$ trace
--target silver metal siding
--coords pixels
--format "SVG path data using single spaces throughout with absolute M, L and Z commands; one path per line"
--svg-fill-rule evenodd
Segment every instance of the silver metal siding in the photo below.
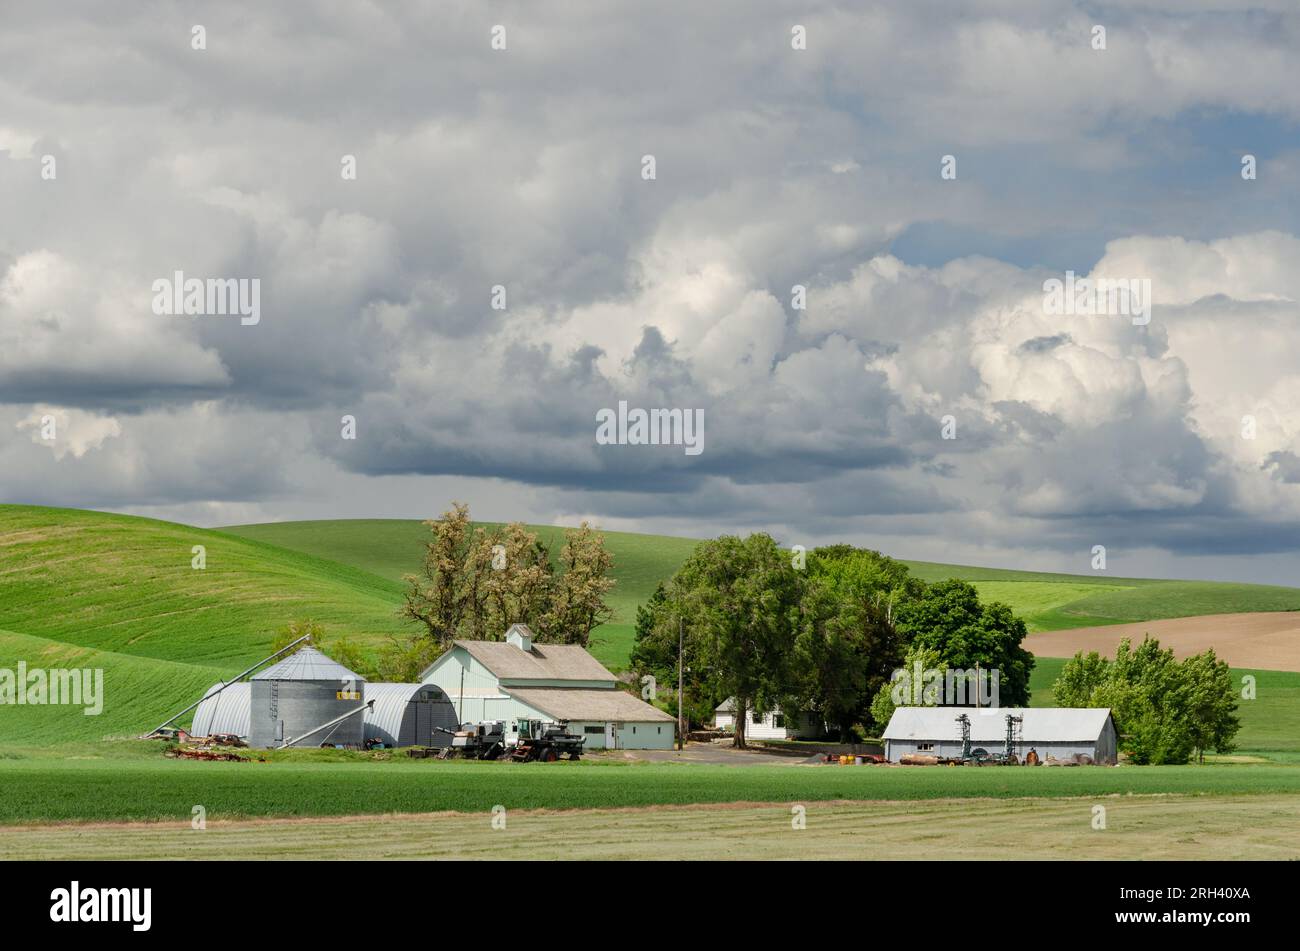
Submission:
M 252 683 L 249 746 L 263 748 L 276 747 L 360 706 L 363 701 L 356 699 L 340 699 L 337 693 L 350 689 L 364 692 L 364 682 L 276 680 L 254 679 Z M 298 740 L 293 746 L 317 747 L 324 743 L 360 747 L 363 737 L 363 715 L 358 713 L 339 724 Z M 278 722 L 283 722 L 282 736 L 276 734 Z

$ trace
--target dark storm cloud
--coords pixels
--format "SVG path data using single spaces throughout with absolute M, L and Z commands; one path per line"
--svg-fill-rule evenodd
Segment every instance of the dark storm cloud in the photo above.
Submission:
M 901 2 L 863 8 L 818 0 L 794 10 L 741 4 L 412 4 L 22 5 L 9 12 L 0 42 L 0 452 L 7 498 L 141 508 L 236 503 L 280 515 L 297 495 L 356 497 L 358 486 L 454 477 L 549 521 L 557 512 L 617 520 L 622 526 L 777 527 L 785 534 L 894 531 L 961 547 L 1037 545 L 1072 551 L 1103 530 L 1119 543 L 1207 554 L 1273 550 L 1300 519 L 1296 300 L 1300 100 L 1290 60 L 1300 16 L 1288 3 L 1143 4 L 991 3 L 955 18 L 946 4 Z M 1153 281 L 1156 316 L 1149 327 L 1044 314 L 1042 280 L 1094 270 Z M 259 324 L 155 315 L 150 283 L 180 270 L 190 277 L 259 278 L 263 296 Z M 704 410 L 704 451 L 595 443 L 596 412 L 619 405 Z M 33 438 L 43 407 L 66 408 L 75 450 Z M 1257 150 L 1261 175 L 1247 183 L 1237 173 L 1242 151 Z M 790 50 L 791 24 L 807 26 L 808 50 Z M 488 30 L 505 24 L 509 49 L 491 51 Z M 1109 25 L 1108 49 L 1091 50 L 1090 28 Z M 958 180 L 939 179 L 940 156 L 956 157 Z M 207 50 L 189 48 L 195 21 L 207 28 Z M 657 179 L 641 180 L 642 155 L 656 156 Z M 358 439 L 342 439 L 342 416 L 356 416 Z M 356 181 L 339 176 L 343 156 L 356 156 Z M 58 178 L 40 178 L 45 155 L 58 159 Z

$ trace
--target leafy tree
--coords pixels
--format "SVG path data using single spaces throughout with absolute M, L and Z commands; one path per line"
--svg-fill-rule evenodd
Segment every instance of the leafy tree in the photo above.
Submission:
M 918 664 L 922 671 L 936 669 L 944 666 L 938 650 L 913 645 L 903 659 L 898 672 L 899 676 L 879 686 L 871 702 L 869 710 L 873 733 L 878 735 L 887 725 L 897 707 L 915 705 L 916 695 L 912 688 L 914 673 Z M 932 705 L 931 701 L 937 703 L 937 699 L 926 695 L 924 683 L 920 688 L 920 698 L 923 704 Z
M 1237 709 L 1236 692 L 1230 668 L 1226 662 L 1218 660 L 1212 648 L 1203 653 L 1188 657 L 1181 663 L 1184 680 L 1184 711 L 1198 762 L 1202 762 L 1206 748 L 1221 753 L 1231 752 L 1235 747 L 1234 739 L 1240 727 L 1240 720 L 1235 714 Z
M 429 638 L 441 651 L 455 638 L 462 621 L 464 605 L 463 576 L 472 541 L 468 505 L 454 501 L 453 507 L 438 518 L 424 522 L 433 532 L 433 539 L 426 544 L 426 551 L 421 573 L 404 576 L 408 586 L 402 611 L 403 616 L 423 624 Z
M 872 698 L 898 665 L 905 645 L 893 622 L 897 603 L 918 593 L 923 583 L 909 577 L 906 565 L 873 551 L 854 549 L 847 545 L 815 550 L 807 563 L 808 576 L 801 609 L 801 624 L 795 644 L 790 708 L 818 711 L 828 724 L 838 730 L 841 741 L 850 742 L 854 725 L 863 720 Z
M 566 643 L 575 643 L 585 647 L 589 645 L 592 629 L 612 619 L 615 614 L 605 598 L 615 583 L 608 575 L 613 565 L 613 555 L 605 548 L 603 536 L 592 529 L 588 523 L 583 522 L 579 528 L 566 531 L 565 540 L 559 559 L 561 571 L 555 584 L 545 628 L 556 633 Z
M 410 670 L 419 660 L 436 658 L 456 638 L 483 640 L 499 639 L 513 623 L 527 623 L 534 631 L 539 642 L 589 644 L 592 630 L 614 616 L 606 598 L 615 583 L 609 576 L 613 561 L 602 536 L 587 524 L 566 532 L 557 575 L 547 547 L 521 522 L 492 529 L 472 525 L 467 505 L 456 503 L 438 518 L 425 523 L 432 531 L 420 573 L 406 576 L 407 588 L 401 615 L 422 625 L 424 631 L 409 643 L 393 642 L 385 662 L 394 670 Z
M 1127 638 L 1120 642 L 1113 662 L 1093 654 L 1078 654 L 1064 666 L 1054 687 L 1057 702 L 1063 705 L 1109 707 L 1120 735 L 1120 748 L 1137 764 L 1187 763 L 1194 751 L 1201 760 L 1206 749 L 1229 752 L 1239 727 L 1235 693 L 1228 664 L 1217 660 L 1212 650 L 1177 662 L 1171 650 L 1160 648 L 1158 640 L 1148 637 L 1135 650 Z
M 1029 701 L 1029 679 L 1034 663 L 1033 655 L 1021 646 L 1028 632 L 1024 621 L 1014 615 L 1008 606 L 999 602 L 981 603 L 976 589 L 965 581 L 950 579 L 925 586 L 916 596 L 900 600 L 896 614 L 896 627 L 910 644 L 937 652 L 943 666 L 965 670 L 979 668 L 999 671 L 999 704 L 1003 706 L 1027 706 Z
M 1094 692 L 1106 681 L 1108 674 L 1109 662 L 1095 651 L 1085 655 L 1080 651 L 1064 665 L 1053 687 L 1053 692 L 1056 704 L 1062 707 L 1091 707 Z
M 548 551 L 535 534 L 520 523 L 510 523 L 494 540 L 494 560 L 490 563 L 483 583 L 487 596 L 487 623 L 490 630 L 499 632 L 498 638 L 514 623 L 527 623 L 542 641 L 561 640 L 543 623 L 549 609 L 552 590 L 552 571 Z
M 745 747 L 744 719 L 748 711 L 765 712 L 777 706 L 788 692 L 792 649 L 799 623 L 802 582 L 787 556 L 769 535 L 758 533 L 742 539 L 731 535 L 700 543 L 666 586 L 664 601 L 655 609 L 652 628 L 664 639 L 680 617 L 685 619 L 693 671 L 699 674 L 713 696 L 736 698 L 736 747 Z

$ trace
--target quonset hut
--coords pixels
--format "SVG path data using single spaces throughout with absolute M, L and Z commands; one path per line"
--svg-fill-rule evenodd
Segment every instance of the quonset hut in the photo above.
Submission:
M 361 747 L 363 738 L 364 678 L 311 647 L 304 647 L 280 662 L 253 675 L 251 679 L 251 715 L 248 741 L 250 746 L 262 748 L 280 747 L 287 741 L 298 747 L 333 745 Z
M 367 683 L 364 692 L 366 701 L 375 700 L 373 707 L 364 713 L 363 731 L 366 742 L 377 741 L 388 747 L 444 747 L 450 744 L 450 735 L 438 731 L 438 727 L 453 731 L 459 729 L 455 708 L 441 689 L 434 685 L 419 683 Z
M 246 682 L 238 682 L 227 685 L 215 684 L 199 705 L 193 717 L 190 733 L 194 736 L 211 736 L 219 734 L 232 734 L 247 740 L 250 726 L 250 684 Z

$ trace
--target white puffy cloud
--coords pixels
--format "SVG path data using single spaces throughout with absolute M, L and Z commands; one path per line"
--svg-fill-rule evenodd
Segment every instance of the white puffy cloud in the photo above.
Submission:
M 628 7 L 604 18 L 507 2 L 489 13 L 465 1 L 434 22 L 415 9 L 349 5 L 289 9 L 235 2 L 209 12 L 209 50 L 189 50 L 189 13 L 171 8 L 105 12 L 90 2 L 13 11 L 0 45 L 0 449 L 5 499 L 91 504 L 204 519 L 429 513 L 431 497 L 469 497 L 487 514 L 547 521 L 592 514 L 622 527 L 701 534 L 731 527 L 886 543 L 902 553 L 994 560 L 1011 551 L 1072 552 L 1101 532 L 1131 551 L 1273 550 L 1300 519 L 1296 303 L 1300 298 L 1300 214 L 1290 196 L 1300 181 L 1300 95 L 1289 68 L 1300 12 L 1287 2 L 988 3 L 951 18 L 907 0 L 864 7 L 818 0 L 800 12 L 810 46 L 789 50 L 790 12 L 728 2 L 686 8 Z M 257 327 L 152 315 L 149 284 L 178 269 L 193 277 L 260 277 L 264 317 Z M 705 455 L 594 445 L 594 413 L 618 402 L 706 410 Z M 1065 270 L 1152 281 L 1153 321 L 1047 314 L 1041 284 Z M 42 406 L 58 408 L 81 441 L 45 448 L 30 425 Z M 487 28 L 508 23 L 510 50 L 492 53 Z M 1258 152 L 1260 179 L 1239 180 L 1244 151 Z M 358 416 L 360 439 L 338 439 L 341 414 Z M 958 181 L 938 178 L 943 154 L 957 156 Z M 58 180 L 39 178 L 45 152 L 59 158 Z M 1107 50 L 1090 48 L 1093 22 L 1108 26 Z M 357 156 L 357 180 L 339 177 L 341 156 Z M 791 308 L 792 285 L 808 287 L 808 310 Z M 488 306 L 494 284 L 508 288 L 507 310 Z M 657 180 L 639 177 L 645 153 L 657 157 Z M 940 438 L 942 416 L 956 418 L 958 439 Z

